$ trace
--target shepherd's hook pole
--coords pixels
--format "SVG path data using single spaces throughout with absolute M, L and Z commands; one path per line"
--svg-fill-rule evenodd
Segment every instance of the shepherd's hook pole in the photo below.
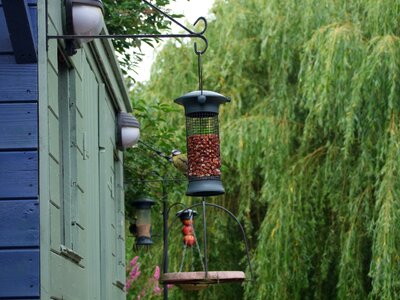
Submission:
M 163 274 L 168 273 L 168 215 L 169 213 L 167 199 L 168 201 L 168 197 L 165 185 L 165 181 L 162 181 L 162 189 L 163 211 Z M 168 300 L 168 284 L 164 282 L 163 287 L 163 298 L 164 300 Z

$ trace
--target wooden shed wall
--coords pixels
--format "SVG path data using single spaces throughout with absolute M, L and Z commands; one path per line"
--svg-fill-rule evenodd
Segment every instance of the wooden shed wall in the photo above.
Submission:
M 4 14 L 3 7 L 0 1 L 0 299 L 38 299 L 40 294 L 39 271 L 39 211 L 38 186 L 39 182 L 38 169 L 38 64 L 17 64 L 14 55 Z M 26 2 L 29 6 L 30 21 L 37 46 L 37 6 L 35 0 L 30 0 Z
M 71 57 L 65 57 L 63 41 L 50 40 L 47 55 L 40 52 L 40 98 L 39 123 L 41 127 L 40 162 L 40 187 L 49 187 L 41 190 L 41 278 L 42 284 L 41 295 L 43 299 L 89 300 L 94 299 L 112 300 L 125 299 L 124 286 L 125 278 L 123 174 L 122 170 L 123 154 L 116 149 L 116 116 L 119 110 L 130 110 L 127 97 L 111 46 L 108 41 L 96 41 L 84 46 L 77 54 Z M 48 2 L 49 21 L 48 25 L 49 35 L 62 34 L 62 24 L 63 6 L 61 0 L 53 0 Z M 80 257 L 80 261 L 74 259 L 75 253 Z M 66 248 L 74 253 L 65 252 Z M 39 36 L 44 33 L 39 29 Z

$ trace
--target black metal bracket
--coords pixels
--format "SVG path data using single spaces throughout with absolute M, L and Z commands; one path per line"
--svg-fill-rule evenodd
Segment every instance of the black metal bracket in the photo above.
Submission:
M 140 0 L 142 1 L 184 30 L 187 33 L 177 34 L 124 34 L 102 35 L 74 35 L 73 32 L 72 7 L 71 0 L 66 0 L 66 7 L 67 35 L 48 35 L 47 31 L 47 41 L 51 39 L 62 39 L 66 41 L 67 52 L 69 56 L 76 53 L 76 41 L 80 39 L 90 38 L 93 39 L 155 39 L 178 38 L 194 38 L 201 39 L 204 43 L 204 48 L 200 50 L 199 49 L 196 42 L 194 44 L 194 50 L 197 55 L 201 55 L 205 53 L 208 47 L 208 40 L 204 35 L 207 29 L 207 20 L 203 17 L 198 18 L 192 26 L 196 26 L 199 22 L 203 22 L 203 27 L 201 31 L 197 32 L 188 28 L 160 9 L 146 0 Z M 47 0 L 46 1 L 46 8 L 47 6 Z
M 37 57 L 35 41 L 31 25 L 28 4 L 23 0 L 3 0 L 2 4 L 10 38 L 16 61 L 19 64 L 24 64 L 37 63 L 38 59 Z

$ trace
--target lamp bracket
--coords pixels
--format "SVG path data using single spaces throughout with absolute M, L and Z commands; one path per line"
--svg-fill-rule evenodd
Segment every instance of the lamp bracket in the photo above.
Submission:
M 197 32 L 193 30 L 188 28 L 178 21 L 148 1 L 146 0 L 141 0 L 149 6 L 177 25 L 187 33 L 175 34 L 124 34 L 102 35 L 76 35 L 72 34 L 62 35 L 47 35 L 47 40 L 53 39 L 72 40 L 76 40 L 88 38 L 97 39 L 155 39 L 178 38 L 197 38 L 202 40 L 205 44 L 203 49 L 199 50 L 196 41 L 194 44 L 194 50 L 197 55 L 201 55 L 205 53 L 208 47 L 208 40 L 204 35 L 207 29 L 207 21 L 204 17 L 200 17 L 194 22 L 193 26 L 196 26 L 199 22 L 203 22 L 203 27 L 201 31 Z

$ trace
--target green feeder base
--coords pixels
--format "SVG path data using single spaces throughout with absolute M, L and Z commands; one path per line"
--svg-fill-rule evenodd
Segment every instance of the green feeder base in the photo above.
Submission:
M 153 245 L 153 242 L 151 238 L 147 237 L 138 237 L 136 243 L 137 246 L 146 246 Z
M 215 196 L 220 195 L 225 193 L 225 191 L 221 181 L 219 180 L 198 180 L 194 181 L 189 181 L 188 188 L 186 194 L 187 196 L 202 197 Z

